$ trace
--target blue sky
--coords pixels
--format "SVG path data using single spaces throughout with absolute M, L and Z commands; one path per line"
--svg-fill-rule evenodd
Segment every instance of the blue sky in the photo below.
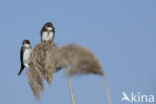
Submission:
M 21 44 L 24 39 L 29 39 L 33 47 L 40 41 L 40 31 L 44 23 L 48 21 L 52 22 L 54 24 L 56 31 L 56 36 L 54 41 L 60 46 L 71 43 L 75 43 L 88 48 L 97 56 L 106 74 L 111 92 L 112 100 L 113 104 L 120 104 L 123 91 L 129 94 L 133 91 L 135 93 L 148 94 L 146 95 L 152 94 L 156 96 L 156 75 L 155 77 L 156 69 L 156 5 L 156 1 L 152 0 L 108 0 L 110 1 L 102 0 L 38 0 L 0 0 L 0 29 L 1 35 L 0 48 L 0 61 L 1 65 L 0 76 L 0 104 L 32 104 L 37 103 L 33 96 L 26 77 L 26 68 L 21 76 L 16 76 L 20 68 L 20 60 L 19 56 L 20 52 Z M 107 104 L 105 93 L 103 79 L 102 77 L 95 75 L 86 75 L 88 76 L 74 77 L 70 79 L 75 97 L 76 104 Z M 50 88 L 45 82 L 45 91 L 41 96 L 41 104 L 71 104 L 70 96 L 68 89 L 68 85 L 63 71 L 55 74 L 52 86 Z

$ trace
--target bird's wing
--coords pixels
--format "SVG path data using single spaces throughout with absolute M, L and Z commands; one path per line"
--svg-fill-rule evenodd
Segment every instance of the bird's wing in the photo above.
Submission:
M 45 32 L 45 27 L 43 27 L 40 32 L 41 42 L 42 40 L 42 34 L 44 30 Z
M 18 71 L 18 75 L 20 75 L 24 69 L 25 66 L 22 64 L 19 72 Z
M 53 26 L 53 33 L 54 31 L 53 38 L 54 40 L 55 36 L 55 28 Z
M 20 55 L 21 67 L 19 72 L 18 75 L 20 75 L 23 70 L 25 66 L 23 64 L 23 50 L 24 52 L 23 46 L 20 51 Z
M 20 51 L 20 56 L 21 66 L 23 63 L 23 53 L 24 51 L 23 46 Z

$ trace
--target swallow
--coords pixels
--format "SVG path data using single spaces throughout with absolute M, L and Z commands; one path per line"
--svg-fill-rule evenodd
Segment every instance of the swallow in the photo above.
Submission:
M 29 40 L 23 40 L 22 46 L 20 52 L 20 56 L 21 66 L 20 70 L 18 74 L 19 76 L 21 74 L 25 67 L 28 68 L 29 66 L 29 57 L 31 53 L 32 50 L 31 45 Z
M 52 23 L 48 22 L 46 23 L 45 23 L 41 30 L 40 34 L 41 38 L 41 42 L 52 42 L 54 38 L 55 34 L 55 29 Z

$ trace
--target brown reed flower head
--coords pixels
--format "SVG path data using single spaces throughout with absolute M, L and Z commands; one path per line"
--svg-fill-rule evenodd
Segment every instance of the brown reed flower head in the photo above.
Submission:
M 56 50 L 58 51 L 54 53 L 50 53 L 46 56 L 48 56 L 46 60 L 46 64 L 47 66 L 51 66 L 54 62 L 55 64 L 57 63 L 56 67 L 62 67 L 62 68 L 66 67 L 70 67 L 70 71 L 69 73 L 70 75 L 81 74 L 87 74 L 91 73 L 103 75 L 103 72 L 99 63 L 96 57 L 88 50 L 87 49 L 77 45 L 71 44 L 70 45 L 64 46 L 60 48 L 58 49 L 60 50 Z
M 49 66 L 54 63 L 57 63 L 55 67 L 68 68 L 66 67 L 70 68 L 69 71 L 70 76 L 78 74 L 79 75 L 83 74 L 83 75 L 92 73 L 95 74 L 102 75 L 104 79 L 105 86 L 107 98 L 108 100 L 108 104 L 111 104 L 111 98 L 109 89 L 106 77 L 101 67 L 97 58 L 87 49 L 77 45 L 71 44 L 69 45 L 67 45 L 60 48 L 59 49 L 57 52 L 53 53 L 49 53 L 47 58 L 46 61 L 46 65 Z
M 45 78 L 50 85 L 52 83 L 53 73 L 54 75 L 54 70 L 52 69 L 47 69 L 46 71 L 45 64 L 46 64 L 45 60 L 48 54 L 54 50 L 57 49 L 56 45 L 54 43 L 46 42 L 42 42 L 38 44 L 37 44 L 33 50 L 30 56 L 29 61 L 30 59 L 30 63 L 27 73 L 28 81 L 31 88 L 33 92 L 33 93 L 37 100 L 41 99 L 40 98 L 40 94 L 41 90 L 43 93 L 44 89 L 43 81 Z

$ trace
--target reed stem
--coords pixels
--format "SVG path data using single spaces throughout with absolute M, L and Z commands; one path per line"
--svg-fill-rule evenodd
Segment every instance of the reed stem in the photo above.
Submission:
M 72 102 L 72 104 L 75 104 L 74 97 L 71 86 L 69 74 L 67 67 L 66 66 L 65 71 L 66 75 L 69 87 L 70 94 Z
M 105 75 L 103 73 L 104 82 L 106 93 L 108 104 L 112 104 L 112 102 L 110 92 L 108 85 L 107 79 Z

